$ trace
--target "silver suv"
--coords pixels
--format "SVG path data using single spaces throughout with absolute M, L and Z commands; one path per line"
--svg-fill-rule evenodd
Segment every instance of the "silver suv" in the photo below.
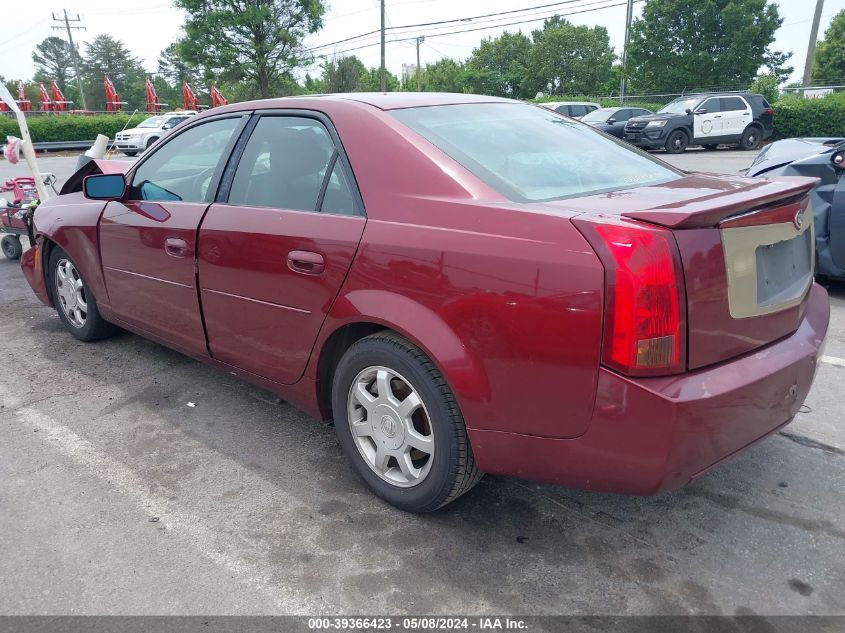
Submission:
M 134 156 L 146 149 L 176 126 L 192 116 L 196 115 L 196 111 L 181 111 L 156 115 L 146 119 L 134 128 L 123 130 L 115 135 L 115 147 L 128 156 Z

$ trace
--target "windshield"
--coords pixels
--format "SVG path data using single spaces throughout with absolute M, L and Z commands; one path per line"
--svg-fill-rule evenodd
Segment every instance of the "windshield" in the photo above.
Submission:
M 588 126 L 531 105 L 503 103 L 483 103 L 410 108 L 391 111 L 393 116 L 438 147 L 499 193 L 515 201 L 543 201 L 648 185 L 678 179 L 681 173 L 620 142 L 602 135 Z
M 668 104 L 659 110 L 659 113 L 686 114 L 686 109 L 695 110 L 697 104 L 701 101 L 701 97 L 690 97 L 692 98 L 678 99 Z
M 159 116 L 155 116 L 147 119 L 139 124 L 137 127 L 142 128 L 156 128 L 161 127 L 167 117 Z
M 586 122 L 605 122 L 615 114 L 618 110 L 617 108 L 602 108 L 593 111 L 582 117 L 581 121 Z

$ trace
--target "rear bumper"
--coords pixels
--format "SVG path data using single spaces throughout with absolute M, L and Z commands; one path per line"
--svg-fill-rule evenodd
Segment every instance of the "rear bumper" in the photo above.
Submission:
M 682 487 L 710 468 L 778 430 L 794 417 L 810 390 L 829 323 L 829 303 L 825 290 L 814 284 L 805 314 L 797 331 L 785 339 L 728 362 L 675 377 L 630 379 L 605 369 L 600 370 L 595 408 L 588 432 L 576 439 L 555 439 L 504 432 L 469 429 L 470 438 L 479 468 L 487 473 L 502 474 L 595 491 L 647 495 Z

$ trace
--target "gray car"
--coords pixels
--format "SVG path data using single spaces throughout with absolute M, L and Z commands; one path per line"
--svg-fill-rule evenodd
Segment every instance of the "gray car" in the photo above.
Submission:
M 609 108 L 601 108 L 593 111 L 581 118 L 582 122 L 613 136 L 619 138 L 623 137 L 624 129 L 627 122 L 631 117 L 643 116 L 653 114 L 652 110 L 636 107 L 611 107 Z
M 766 178 L 778 176 L 802 176 L 819 178 L 820 182 L 812 192 L 810 202 L 814 218 L 817 275 L 841 279 L 845 278 L 845 138 L 805 138 L 781 140 L 766 146 L 755 159 L 746 175 Z

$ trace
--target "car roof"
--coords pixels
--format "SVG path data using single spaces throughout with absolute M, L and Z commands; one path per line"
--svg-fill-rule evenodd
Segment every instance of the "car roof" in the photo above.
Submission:
M 450 105 L 480 103 L 521 103 L 518 101 L 504 98 L 462 93 L 391 92 L 383 93 L 361 93 L 324 94 L 320 95 L 300 95 L 237 103 L 238 109 L 261 108 L 285 108 L 290 106 L 294 99 L 297 103 L 297 107 L 310 102 L 315 104 L 326 101 L 345 102 L 360 102 L 384 110 L 443 105 Z M 224 106 L 229 110 L 233 108 Z
M 553 102 L 545 102 L 538 104 L 546 107 L 562 105 L 588 105 L 593 106 L 600 107 L 600 104 L 594 102 L 576 101 L 555 101 Z

